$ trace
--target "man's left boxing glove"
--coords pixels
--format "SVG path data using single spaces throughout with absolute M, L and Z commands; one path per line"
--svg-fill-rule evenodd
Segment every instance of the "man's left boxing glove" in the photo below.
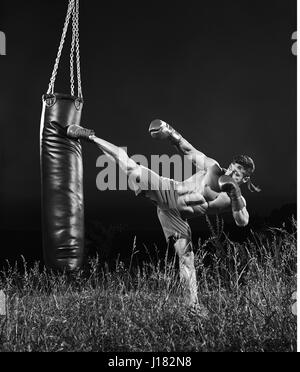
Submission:
M 241 210 L 246 206 L 241 194 L 241 191 L 239 185 L 234 181 L 232 177 L 224 175 L 220 177 L 218 181 L 221 191 L 226 192 L 229 196 L 231 200 L 232 204 L 232 210 L 237 212 Z
M 177 131 L 168 124 L 161 120 L 155 120 L 153 121 L 152 121 L 149 127 L 149 132 L 152 137 L 152 138 L 159 139 L 168 139 L 175 145 L 177 145 L 180 141 L 182 137 Z

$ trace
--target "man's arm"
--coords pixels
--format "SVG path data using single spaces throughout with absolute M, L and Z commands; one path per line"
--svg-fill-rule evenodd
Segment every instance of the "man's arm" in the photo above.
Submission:
M 246 208 L 246 202 L 244 198 L 242 197 L 243 200 L 245 205 L 241 210 L 235 211 L 233 209 L 233 217 L 238 227 L 244 227 L 248 225 L 249 221 L 249 214 Z
M 197 194 L 187 195 L 184 200 L 186 204 L 186 209 L 184 212 L 188 213 L 189 217 L 192 214 L 197 212 L 201 214 L 205 214 L 214 215 L 219 214 L 223 212 L 231 210 L 234 219 L 237 226 L 242 227 L 247 225 L 249 221 L 249 215 L 246 208 L 246 203 L 244 198 L 242 197 L 244 205 L 241 210 L 236 210 L 234 204 L 229 196 L 226 192 L 221 192 L 217 198 L 211 201 L 201 203 L 204 199 L 202 193 Z M 178 195 L 182 194 L 185 190 L 177 189 Z
M 181 137 L 180 141 L 176 144 L 175 145 L 178 150 L 184 155 L 200 170 L 206 170 L 216 164 L 219 165 L 217 161 L 211 158 L 210 158 L 200 151 L 194 148 L 187 140 L 182 137 Z
M 237 225 L 237 226 L 244 227 L 248 224 L 249 220 L 249 216 L 248 212 L 246 208 L 246 202 L 241 193 L 240 188 L 236 182 L 229 176 L 224 176 L 219 177 L 219 184 L 221 191 L 226 192 L 229 197 L 231 201 L 231 206 L 233 217 Z
M 208 157 L 203 153 L 197 150 L 173 128 L 168 124 L 160 120 L 155 120 L 150 124 L 149 131 L 153 138 L 162 139 L 169 139 L 172 144 L 184 155 L 200 170 L 206 170 L 216 164 L 219 165 L 217 161 L 213 159 Z

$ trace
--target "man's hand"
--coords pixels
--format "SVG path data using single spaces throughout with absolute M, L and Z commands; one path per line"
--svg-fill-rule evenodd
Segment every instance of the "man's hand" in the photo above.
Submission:
M 235 212 L 242 210 L 246 205 L 242 197 L 240 188 L 237 183 L 233 180 L 233 178 L 229 176 L 224 175 L 220 177 L 218 181 L 221 191 L 226 192 L 229 196 L 231 200 L 232 204 L 232 210 Z
M 152 137 L 152 138 L 159 139 L 169 139 L 173 144 L 177 145 L 180 141 L 182 137 L 177 131 L 168 124 L 161 120 L 155 120 L 153 121 L 152 121 L 149 127 L 149 132 Z

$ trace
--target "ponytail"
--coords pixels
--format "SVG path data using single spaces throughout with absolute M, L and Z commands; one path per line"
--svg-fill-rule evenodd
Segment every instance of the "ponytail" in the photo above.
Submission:
M 252 183 L 250 177 L 249 180 L 247 182 L 247 186 L 250 192 L 260 192 L 262 191 L 260 187 L 256 186 Z

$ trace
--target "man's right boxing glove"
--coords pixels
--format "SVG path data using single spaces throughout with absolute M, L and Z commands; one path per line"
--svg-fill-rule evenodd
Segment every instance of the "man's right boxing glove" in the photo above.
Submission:
M 152 121 L 149 127 L 149 132 L 152 137 L 152 138 L 159 139 L 168 139 L 175 145 L 177 145 L 180 141 L 182 137 L 177 131 L 168 124 L 161 120 L 156 120 Z
M 232 204 L 232 209 L 235 213 L 241 210 L 245 207 L 245 203 L 242 197 L 240 188 L 238 184 L 234 181 L 232 177 L 224 175 L 220 177 L 218 181 L 221 191 L 226 192 L 229 196 L 231 200 Z

